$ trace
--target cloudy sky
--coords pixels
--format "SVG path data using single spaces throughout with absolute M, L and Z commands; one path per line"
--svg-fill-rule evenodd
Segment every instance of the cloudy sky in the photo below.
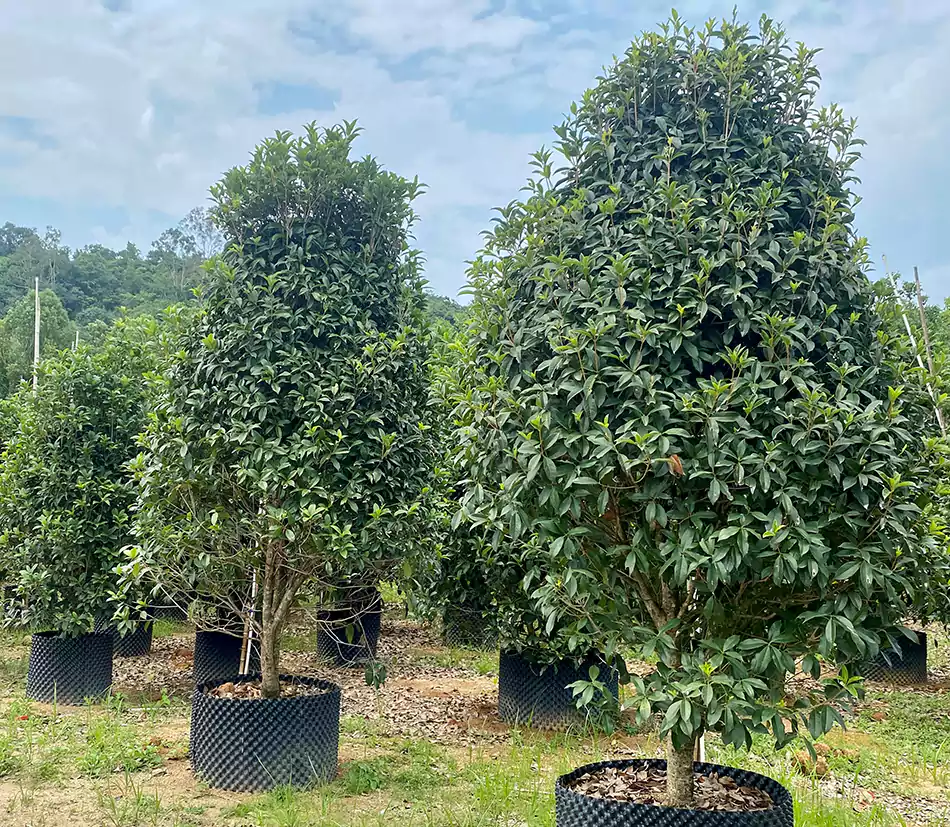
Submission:
M 208 188 L 227 167 L 243 162 L 256 141 L 276 130 L 357 117 L 365 130 L 359 146 L 402 175 L 418 175 L 430 188 L 419 204 L 418 244 L 427 254 L 429 279 L 436 291 L 453 295 L 464 283 L 465 261 L 473 256 L 494 207 L 514 199 L 526 176 L 528 154 L 552 139 L 551 127 L 610 60 L 639 32 L 667 18 L 670 5 L 652 0 L 0 0 L 0 221 L 62 229 L 64 243 L 74 247 L 95 242 L 122 247 L 130 239 L 147 251 L 153 238 L 206 198 Z M 859 230 L 870 238 L 875 259 L 908 273 L 916 263 L 932 297 L 950 297 L 947 201 L 950 177 L 950 0 L 762 0 L 738 4 L 740 16 L 754 21 L 763 11 L 784 22 L 793 37 L 822 50 L 823 100 L 838 102 L 858 118 L 865 148 Z M 734 1 L 688 0 L 675 5 L 683 18 L 696 23 L 731 10 Z

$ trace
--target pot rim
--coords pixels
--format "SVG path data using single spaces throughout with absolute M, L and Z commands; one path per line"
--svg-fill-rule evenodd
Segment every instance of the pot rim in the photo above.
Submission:
M 666 759 L 654 758 L 633 758 L 608 760 L 583 765 L 555 778 L 555 790 L 564 795 L 568 795 L 588 801 L 593 801 L 613 807 L 628 809 L 642 808 L 658 812 L 676 809 L 706 814 L 717 814 L 752 817 L 774 812 L 784 806 L 792 806 L 792 799 L 790 791 L 776 779 L 748 770 L 705 762 L 693 762 L 694 772 L 716 772 L 721 775 L 728 775 L 729 771 L 739 772 L 779 788 L 774 792 L 757 783 L 756 788 L 766 792 L 772 800 L 772 807 L 766 810 L 746 811 L 729 811 L 699 810 L 692 808 L 674 808 L 667 805 L 646 804 L 608 799 L 604 799 L 578 792 L 567 785 L 582 776 L 598 770 L 613 767 L 625 768 L 632 766 L 666 766 Z
M 283 681 L 292 681 L 310 686 L 314 686 L 327 690 L 320 694 L 272 698 L 220 698 L 209 694 L 206 690 L 228 683 L 247 683 L 261 678 L 260 672 L 250 674 L 239 674 L 232 677 L 216 678 L 202 683 L 195 686 L 195 696 L 216 704 L 237 704 L 245 706 L 249 703 L 286 703 L 301 702 L 315 699 L 341 697 L 342 691 L 340 686 L 330 681 L 324 679 L 301 675 L 280 674 L 279 678 Z

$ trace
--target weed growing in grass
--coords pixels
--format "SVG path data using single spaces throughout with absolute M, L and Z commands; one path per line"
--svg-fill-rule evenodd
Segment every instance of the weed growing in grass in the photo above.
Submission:
M 253 819 L 252 823 L 260 827 L 309 827 L 316 824 L 324 824 L 330 809 L 332 795 L 318 790 L 313 792 L 297 790 L 291 787 L 279 787 L 249 802 L 239 805 L 223 812 L 222 816 L 230 818 Z
M 104 824 L 110 827 L 155 827 L 159 825 L 162 814 L 161 802 L 157 795 L 145 793 L 141 786 L 137 786 L 129 774 L 126 772 L 120 785 L 110 783 L 105 790 L 97 790 L 97 800 Z
M 142 738 L 136 730 L 113 715 L 90 714 L 87 718 L 83 741 L 76 762 L 81 773 L 90 776 L 102 776 L 120 769 L 126 772 L 132 772 L 157 766 L 162 762 L 156 747 L 142 741 Z

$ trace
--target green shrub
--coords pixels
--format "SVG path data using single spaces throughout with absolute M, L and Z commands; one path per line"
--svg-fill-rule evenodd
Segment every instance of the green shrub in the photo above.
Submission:
M 36 630 L 51 630 L 73 635 L 89 631 L 96 616 L 105 610 L 116 583 L 115 568 L 122 558 L 120 549 L 130 541 L 130 517 L 136 494 L 125 464 L 136 454 L 136 438 L 144 423 L 144 371 L 149 368 L 150 358 L 138 338 L 119 325 L 99 348 L 66 351 L 41 363 L 37 391 L 23 387 L 11 402 L 12 427 L 0 463 L 0 564 L 7 587 L 4 611 L 8 622 Z

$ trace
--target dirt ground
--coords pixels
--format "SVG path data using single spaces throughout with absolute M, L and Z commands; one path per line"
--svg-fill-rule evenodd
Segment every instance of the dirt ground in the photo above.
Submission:
M 288 634 L 282 664 L 285 672 L 328 679 L 342 687 L 340 776 L 333 785 L 304 794 L 278 793 L 260 796 L 211 790 L 193 777 L 187 757 L 194 635 L 188 629 L 164 629 L 148 658 L 116 660 L 113 701 L 90 707 L 54 707 L 24 701 L 23 686 L 28 637 L 5 640 L 0 698 L 0 823 L 28 827 L 202 827 L 206 825 L 280 827 L 284 825 L 455 824 L 549 827 L 554 823 L 550 795 L 554 774 L 602 757 L 663 754 L 655 733 L 638 731 L 627 720 L 612 736 L 568 735 L 512 730 L 496 716 L 497 654 L 445 649 L 434 629 L 389 615 L 384 619 L 378 656 L 388 667 L 388 681 L 378 690 L 366 685 L 362 669 L 329 668 L 316 659 L 313 626 L 304 616 Z M 946 824 L 950 814 L 950 766 L 944 746 L 950 743 L 950 649 L 944 641 L 932 660 L 932 683 L 923 689 L 873 691 L 858 710 L 848 731 L 829 735 L 826 766 L 813 766 L 793 752 L 776 755 L 764 747 L 743 755 L 709 742 L 713 757 L 795 781 L 798 799 L 806 799 L 796 823 L 830 825 Z

